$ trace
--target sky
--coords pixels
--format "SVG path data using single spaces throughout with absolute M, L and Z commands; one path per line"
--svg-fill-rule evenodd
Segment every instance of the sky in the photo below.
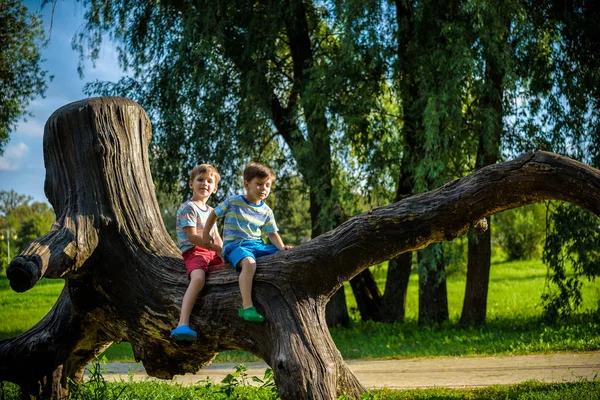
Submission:
M 31 196 L 35 201 L 48 202 L 44 193 L 45 170 L 43 156 L 43 137 L 44 125 L 52 113 L 62 106 L 88 97 L 83 92 L 84 83 L 96 81 L 116 81 L 123 75 L 118 66 L 117 55 L 113 45 L 106 40 L 94 68 L 90 62 L 85 63 L 84 76 L 81 80 L 77 71 L 79 56 L 77 52 L 70 47 L 74 34 L 83 28 L 84 7 L 74 0 L 58 0 L 54 12 L 54 17 L 51 31 L 52 8 L 50 4 L 41 9 L 42 0 L 27 0 L 23 3 L 33 12 L 41 14 L 45 30 L 50 36 L 50 41 L 41 53 L 44 60 L 41 67 L 48 71 L 48 75 L 54 75 L 53 81 L 49 82 L 45 98 L 38 97 L 30 103 L 28 110 L 35 116 L 20 120 L 17 127 L 10 135 L 10 139 L 0 160 L 0 190 L 8 191 L 13 190 L 18 193 Z

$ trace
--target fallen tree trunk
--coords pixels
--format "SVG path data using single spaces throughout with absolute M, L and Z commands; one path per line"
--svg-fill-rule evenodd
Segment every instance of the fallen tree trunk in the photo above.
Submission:
M 218 352 L 231 349 L 243 349 L 265 360 L 271 366 L 282 399 L 333 399 L 341 395 L 357 398 L 366 391 L 346 366 L 329 333 L 325 319 L 325 307 L 333 292 L 367 267 L 401 254 L 462 235 L 488 215 L 550 198 L 569 201 L 600 215 L 600 171 L 567 158 L 544 152 L 526 154 L 516 160 L 483 168 L 470 176 L 451 182 L 436 190 L 372 210 L 348 220 L 339 227 L 289 251 L 261 258 L 254 280 L 253 302 L 266 319 L 263 324 L 247 323 L 236 316 L 241 300 L 235 271 L 228 265 L 209 275 L 207 283 L 192 313 L 191 324 L 200 336 L 191 347 L 170 339 L 170 329 L 177 324 L 181 299 L 188 283 L 183 262 L 161 219 L 149 168 L 147 151 L 151 133 L 150 121 L 139 105 L 125 98 L 108 97 L 83 100 L 58 109 L 47 121 L 44 136 L 44 152 L 47 172 L 44 190 L 59 219 L 50 232 L 35 241 L 11 262 L 6 272 L 13 290 L 26 291 L 42 278 L 66 278 L 66 285 L 53 310 L 31 330 L 13 339 L 0 341 L 0 379 L 20 384 L 24 397 L 60 397 L 67 393 L 67 376 L 80 381 L 85 366 L 112 342 L 130 341 L 136 360 L 141 361 L 150 376 L 169 379 L 176 374 L 191 373 L 210 363 Z

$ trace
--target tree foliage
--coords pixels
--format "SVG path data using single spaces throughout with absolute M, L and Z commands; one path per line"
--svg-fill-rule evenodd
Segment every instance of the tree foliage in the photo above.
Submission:
M 551 225 L 544 250 L 543 259 L 549 266 L 548 287 L 542 297 L 544 305 L 544 318 L 551 322 L 567 318 L 578 309 L 582 302 L 581 288 L 583 279 L 593 281 L 600 276 L 600 250 L 597 246 L 600 242 L 599 221 L 597 217 L 578 207 L 564 203 L 553 204 L 550 221 Z
M 593 2 L 582 0 L 566 2 L 558 0 L 545 2 L 524 2 L 526 11 L 525 17 L 531 29 L 526 34 L 533 39 L 527 46 L 519 48 L 521 75 L 531 77 L 518 99 L 526 99 L 526 106 L 521 105 L 510 134 L 514 140 L 505 148 L 518 150 L 547 149 L 573 158 L 597 167 L 600 163 L 600 59 L 595 49 L 600 43 L 600 12 Z M 594 279 L 599 276 L 597 251 L 593 249 L 593 243 L 598 244 L 598 219 L 579 208 L 566 205 L 552 205 L 549 210 L 548 232 L 542 257 L 549 267 L 548 289 L 543 297 L 544 317 L 549 320 L 568 317 L 581 303 L 581 279 Z
M 54 212 L 46 203 L 38 202 L 34 202 L 30 196 L 23 195 L 18 193 L 13 190 L 0 192 L 0 270 L 5 269 L 9 261 L 8 256 L 9 245 L 11 258 L 15 256 L 35 239 L 49 231 L 55 219 Z
M 126 95 L 136 100 L 149 111 L 154 123 L 153 166 L 160 189 L 170 192 L 180 189 L 189 169 L 200 160 L 216 163 L 229 182 L 236 182 L 241 168 L 250 158 L 259 159 L 271 165 L 278 173 L 278 183 L 287 182 L 283 177 L 300 177 L 310 193 L 312 228 L 317 233 L 335 226 L 346 213 L 340 209 L 339 194 L 344 188 L 336 183 L 335 172 L 345 160 L 337 158 L 338 142 L 345 132 L 365 132 L 356 126 L 369 126 L 368 113 L 375 108 L 382 83 L 381 74 L 374 70 L 368 47 L 348 49 L 339 37 L 336 24 L 326 6 L 315 2 L 198 2 L 194 3 L 164 2 L 159 5 L 119 1 L 84 2 L 87 7 L 87 26 L 78 38 L 77 45 L 82 52 L 86 48 L 99 49 L 102 32 L 107 31 L 120 46 L 120 65 L 133 75 L 115 84 L 100 83 L 88 85 L 89 92 Z M 240 187 L 239 183 L 224 183 L 230 187 Z
M 27 108 L 30 102 L 38 96 L 44 96 L 47 86 L 47 71 L 42 68 L 41 48 L 44 44 L 46 37 L 40 17 L 29 12 L 26 6 L 20 0 L 0 0 L 0 41 L 2 48 L 0 55 L 0 106 L 0 155 L 2 155 L 11 131 L 15 128 L 18 121 L 22 116 L 27 115 Z

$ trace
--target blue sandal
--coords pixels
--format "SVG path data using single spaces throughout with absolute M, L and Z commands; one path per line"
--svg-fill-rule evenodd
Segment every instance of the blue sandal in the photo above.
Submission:
M 175 338 L 176 340 L 185 341 L 192 341 L 196 340 L 198 334 L 187 325 L 183 325 L 176 328 L 171 331 L 171 336 Z

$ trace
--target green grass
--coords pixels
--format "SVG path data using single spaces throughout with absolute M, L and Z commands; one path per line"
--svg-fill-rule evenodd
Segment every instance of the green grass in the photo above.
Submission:
M 490 272 L 490 282 L 488 292 L 487 315 L 487 321 L 538 318 L 542 310 L 540 300 L 545 289 L 547 268 L 540 260 L 531 260 L 527 261 L 501 262 L 493 263 Z M 459 322 L 463 304 L 466 284 L 465 271 L 459 271 L 448 276 L 447 281 L 448 302 L 450 322 Z M 600 288 L 598 283 L 585 281 L 582 288 L 583 303 L 579 313 L 588 313 L 596 310 L 600 301 Z M 418 275 L 414 270 L 410 277 L 407 295 L 406 321 L 416 321 L 418 317 Z M 360 319 L 350 285 L 347 282 L 344 286 L 351 317 L 355 322 Z M 382 291 L 385 286 L 387 266 L 385 263 L 371 268 L 378 285 Z
M 586 351 L 600 349 L 600 315 L 597 311 L 600 296 L 597 284 L 586 282 L 583 287 L 583 307 L 569 324 L 546 325 L 539 323 L 541 312 L 540 297 L 545 288 L 546 267 L 538 260 L 493 264 L 491 269 L 486 326 L 479 328 L 462 327 L 458 324 L 464 296 L 465 284 L 464 273 L 455 273 L 449 276 L 447 281 L 450 321 L 442 326 L 433 328 L 417 326 L 418 300 L 417 274 L 411 274 L 407 298 L 407 317 L 405 323 L 388 324 L 368 322 L 361 322 L 350 288 L 346 284 L 346 293 L 352 321 L 351 328 L 331 328 L 332 338 L 345 359 L 403 358 L 429 356 L 441 356 L 519 354 L 565 351 Z M 15 336 L 29 329 L 43 317 L 53 305 L 63 286 L 63 280 L 42 280 L 32 289 L 24 293 L 15 293 L 11 290 L 5 277 L 0 274 L 0 339 Z M 128 342 L 113 345 L 104 353 L 109 361 L 133 361 L 131 347 Z M 218 355 L 215 362 L 246 362 L 259 361 L 256 357 L 242 351 L 228 351 Z M 371 268 L 380 288 L 385 288 L 386 265 Z
M 387 389 L 370 391 L 373 399 L 386 400 L 463 400 L 467 399 L 473 400 L 587 400 L 600 399 L 600 381 L 582 381 L 572 383 L 557 383 L 549 384 L 536 381 L 529 381 L 514 385 L 496 385 L 483 388 L 471 389 L 450 389 L 442 388 L 407 390 L 391 390 Z
M 201 381 L 193 385 L 183 385 L 179 383 L 168 383 L 151 380 L 142 381 L 124 380 L 112 383 L 104 381 L 102 374 L 93 372 L 87 383 L 71 387 L 70 394 L 66 400 L 94 399 L 113 400 L 134 400 L 186 399 L 190 400 L 242 398 L 249 400 L 272 400 L 279 399 L 278 393 L 273 384 L 272 375 L 261 377 L 250 377 L 245 374 L 244 366 L 239 366 L 218 385 L 208 381 Z M 545 383 L 537 381 L 528 381 L 513 385 L 494 385 L 483 388 L 465 389 L 432 388 L 407 390 L 373 389 L 361 398 L 376 400 L 527 400 L 587 400 L 600 399 L 600 381 L 596 379 L 589 381 L 583 380 L 570 383 Z M 11 383 L 4 383 L 2 389 L 2 398 L 8 400 L 17 400 L 21 398 L 19 387 Z M 254 381 L 254 386 L 249 385 L 249 381 Z M 346 400 L 343 396 L 339 400 Z
M 64 285 L 64 281 L 60 279 L 53 280 L 43 279 L 39 282 L 29 291 L 22 293 L 17 293 L 12 290 L 5 275 L 0 274 L 0 339 L 12 337 L 17 335 L 31 328 L 45 316 L 55 303 Z
M 534 320 L 528 321 L 522 320 L 491 323 L 481 328 L 463 327 L 456 324 L 446 324 L 440 327 L 419 327 L 416 323 L 392 324 L 369 322 L 355 324 L 349 329 L 331 329 L 333 338 L 344 359 L 373 359 L 451 356 L 487 355 L 545 353 L 565 351 L 590 351 L 600 349 L 600 323 L 592 321 L 585 317 L 580 321 L 567 325 L 546 326 Z

